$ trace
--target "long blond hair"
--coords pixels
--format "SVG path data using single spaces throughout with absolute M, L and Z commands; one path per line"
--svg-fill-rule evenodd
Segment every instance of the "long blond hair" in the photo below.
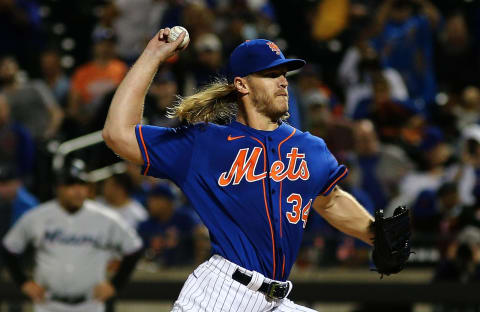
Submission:
M 194 94 L 184 98 L 179 96 L 175 104 L 169 108 L 167 116 L 171 118 L 177 118 L 181 121 L 184 121 L 191 124 L 199 122 L 211 122 L 220 124 L 224 124 L 228 123 L 234 119 L 238 111 L 237 102 L 237 93 L 234 85 L 228 83 L 226 79 L 218 79 L 213 82 Z

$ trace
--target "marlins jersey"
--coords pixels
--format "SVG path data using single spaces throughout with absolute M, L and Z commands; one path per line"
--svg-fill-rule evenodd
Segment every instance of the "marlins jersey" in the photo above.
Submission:
M 178 128 L 166 128 L 136 125 L 136 135 L 144 160 L 143 173 L 154 177 L 171 179 L 179 186 L 189 199 L 210 233 L 213 252 L 249 270 L 257 271 L 267 277 L 278 280 L 286 280 L 295 261 L 312 203 L 318 195 L 327 195 L 347 173 L 346 167 L 338 164 L 322 139 L 300 131 L 283 122 L 273 131 L 263 131 L 254 129 L 237 122 L 233 122 L 226 126 L 209 123 L 204 123 Z
M 22 253 L 28 244 L 32 243 L 36 251 L 35 281 L 47 289 L 48 293 L 60 296 L 86 296 L 91 298 L 93 289 L 95 285 L 105 280 L 107 263 L 113 255 L 124 254 L 129 254 L 138 250 L 141 246 L 141 241 L 133 229 L 129 226 L 116 214 L 92 201 L 87 200 L 79 211 L 73 214 L 67 213 L 55 199 L 43 204 L 25 214 L 6 235 L 3 241 L 4 246 L 11 252 L 18 254 Z

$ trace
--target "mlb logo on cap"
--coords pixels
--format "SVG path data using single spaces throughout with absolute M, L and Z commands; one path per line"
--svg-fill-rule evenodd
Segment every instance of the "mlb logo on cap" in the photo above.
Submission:
M 273 51 L 278 55 L 282 54 L 281 53 L 281 52 L 279 48 L 275 43 L 271 42 L 267 42 L 267 44 L 272 50 Z
M 307 63 L 303 60 L 299 59 L 286 59 L 277 45 L 271 41 L 263 39 L 256 39 L 247 41 L 241 44 L 234 50 L 230 56 L 228 67 L 227 76 L 229 82 L 233 82 L 235 77 L 244 77 L 250 74 L 281 65 L 286 65 L 289 72 L 302 67 Z

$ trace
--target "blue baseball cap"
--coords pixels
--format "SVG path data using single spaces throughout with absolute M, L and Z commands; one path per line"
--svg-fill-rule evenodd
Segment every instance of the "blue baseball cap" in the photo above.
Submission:
M 247 41 L 241 44 L 231 53 L 227 71 L 227 77 L 229 82 L 233 82 L 235 77 L 244 77 L 250 74 L 281 65 L 286 65 L 289 72 L 302 67 L 307 63 L 303 60 L 299 59 L 286 59 L 281 51 L 276 44 L 271 41 L 263 39 L 256 39 Z

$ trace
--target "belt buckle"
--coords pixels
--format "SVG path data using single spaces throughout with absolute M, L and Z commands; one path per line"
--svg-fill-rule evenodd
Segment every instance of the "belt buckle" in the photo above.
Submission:
M 266 294 L 268 298 L 275 299 L 284 299 L 288 291 L 288 284 L 284 284 L 273 281 L 269 284 L 268 290 Z

